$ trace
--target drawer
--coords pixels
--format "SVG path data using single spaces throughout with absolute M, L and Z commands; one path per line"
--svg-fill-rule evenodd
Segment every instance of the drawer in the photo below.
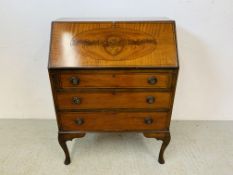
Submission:
M 129 131 L 150 130 L 167 130 L 169 126 L 169 120 L 167 112 L 126 112 L 119 113 L 107 112 L 97 112 L 93 113 L 89 112 L 67 112 L 59 114 L 59 119 L 61 123 L 62 130 L 67 131 L 77 131 L 75 130 L 82 131 Z
M 171 84 L 171 74 L 167 73 L 111 73 L 113 72 L 108 73 L 104 72 L 106 73 L 61 73 L 60 78 L 60 84 L 61 88 L 83 88 L 87 87 L 100 88 L 113 88 L 111 87 L 118 88 L 169 88 Z
M 57 94 L 57 104 L 59 109 L 95 109 L 118 108 L 154 108 L 152 109 L 161 108 L 169 108 L 171 99 L 171 95 L 170 92 L 113 92 L 112 91 L 108 92 L 91 92 L 84 91 L 86 92 L 61 92 Z

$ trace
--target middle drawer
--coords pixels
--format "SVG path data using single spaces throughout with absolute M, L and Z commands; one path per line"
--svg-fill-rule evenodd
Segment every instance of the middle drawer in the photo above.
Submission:
M 148 108 L 152 109 L 161 108 L 169 108 L 170 106 L 171 96 L 170 92 L 113 92 L 109 91 L 105 92 L 95 92 L 89 91 L 91 92 L 84 91 L 86 92 L 59 92 L 57 95 L 57 106 L 60 110 L 67 109 L 90 109 L 123 108 Z

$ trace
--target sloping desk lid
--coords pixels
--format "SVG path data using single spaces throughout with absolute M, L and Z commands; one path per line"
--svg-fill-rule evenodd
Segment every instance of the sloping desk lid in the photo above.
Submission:
M 81 20 L 77 21 L 72 20 L 68 21 L 61 20 L 52 22 L 51 39 L 49 62 L 49 68 L 93 68 L 91 67 L 99 68 L 112 67 L 110 68 L 119 67 L 132 67 L 137 68 L 144 67 L 148 68 L 173 67 L 178 67 L 177 48 L 176 43 L 175 22 L 167 20 L 133 21 L 128 20 L 126 21 L 85 21 Z

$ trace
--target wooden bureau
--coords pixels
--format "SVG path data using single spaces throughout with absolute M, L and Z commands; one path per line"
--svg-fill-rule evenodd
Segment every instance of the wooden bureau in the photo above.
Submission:
M 159 156 L 159 162 L 164 163 L 163 153 L 170 141 L 170 135 L 169 128 L 171 117 L 178 72 L 178 61 L 175 26 L 175 22 L 170 20 L 130 20 L 126 21 L 90 20 L 57 20 L 52 23 L 50 49 L 48 69 L 50 78 L 58 126 L 59 130 L 58 135 L 58 141 L 65 153 L 65 164 L 70 164 L 70 159 L 69 152 L 65 141 L 83 137 L 86 132 L 142 132 L 145 137 L 154 138 L 163 141 Z

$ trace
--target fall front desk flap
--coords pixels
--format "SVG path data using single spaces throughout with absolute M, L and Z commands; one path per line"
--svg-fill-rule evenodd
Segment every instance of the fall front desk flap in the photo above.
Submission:
M 178 67 L 177 54 L 175 27 L 175 21 L 133 21 L 129 22 L 119 21 L 93 21 L 89 22 L 81 21 L 71 21 L 67 22 L 59 21 L 54 21 L 52 24 L 51 39 L 50 51 L 49 68 L 96 67 L 124 67 L 125 64 L 128 67 Z

